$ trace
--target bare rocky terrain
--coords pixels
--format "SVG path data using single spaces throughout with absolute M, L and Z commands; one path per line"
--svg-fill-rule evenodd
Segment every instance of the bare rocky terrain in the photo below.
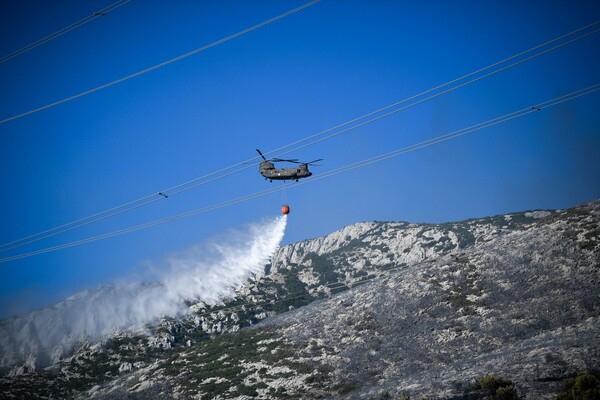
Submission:
M 92 399 L 375 398 L 475 399 L 472 384 L 489 373 L 509 380 L 520 397 L 537 399 L 556 398 L 563 380 L 581 371 L 600 370 L 600 201 L 565 210 L 531 211 L 443 224 L 420 224 L 400 222 L 369 222 L 352 225 L 326 236 L 281 247 L 263 273 L 237 290 L 238 295 L 220 305 L 189 303 L 189 314 L 181 319 L 164 318 L 143 331 L 123 332 L 97 340 L 78 344 L 68 353 L 56 357 L 25 354 L 20 358 L 4 356 L 4 377 L 0 379 L 0 397 L 24 399 L 61 398 Z

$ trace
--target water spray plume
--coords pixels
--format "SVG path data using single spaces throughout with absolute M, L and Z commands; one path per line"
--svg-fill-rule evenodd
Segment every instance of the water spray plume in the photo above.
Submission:
M 18 317 L 5 320 L 0 326 L 0 368 L 25 363 L 32 367 L 45 365 L 69 353 L 74 344 L 82 340 L 93 340 L 112 333 L 142 326 L 164 316 L 180 317 L 189 312 L 188 302 L 203 302 L 207 304 L 217 304 L 225 297 L 235 297 L 235 289 L 257 274 L 262 272 L 278 248 L 283 238 L 288 217 L 285 215 L 248 226 L 242 231 L 230 232 L 207 243 L 198 245 L 169 257 L 157 281 L 152 283 L 133 282 L 126 284 L 110 285 L 79 293 L 58 304 Z

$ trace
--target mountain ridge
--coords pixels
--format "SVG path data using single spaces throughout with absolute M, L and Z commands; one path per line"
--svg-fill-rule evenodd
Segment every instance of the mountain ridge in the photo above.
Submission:
M 12 376 L 0 379 L 0 388 L 48 399 L 37 392 L 20 392 L 14 388 L 23 386 L 56 387 L 48 392 L 84 398 L 168 398 L 175 394 L 183 398 L 244 398 L 251 395 L 265 398 L 288 397 L 377 398 L 381 393 L 459 398 L 470 382 L 486 372 L 510 377 L 520 391 L 546 399 L 559 389 L 559 381 L 575 371 L 599 369 L 598 328 L 600 309 L 598 289 L 600 229 L 600 200 L 565 210 L 535 210 L 440 224 L 421 224 L 402 222 L 364 222 L 350 225 L 328 235 L 280 247 L 263 272 L 237 290 L 237 297 L 224 300 L 222 305 L 191 303 L 189 316 L 176 320 L 166 318 L 149 328 L 150 336 L 122 333 L 97 344 L 83 344 L 70 356 L 62 358 L 46 369 L 13 370 Z M 52 380 L 43 374 L 54 370 Z M 246 355 L 245 346 L 255 347 Z

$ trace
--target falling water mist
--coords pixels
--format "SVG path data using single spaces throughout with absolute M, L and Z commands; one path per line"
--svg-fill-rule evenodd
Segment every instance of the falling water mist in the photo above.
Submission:
M 94 341 L 120 331 L 137 329 L 164 316 L 181 317 L 188 312 L 187 302 L 204 302 L 208 304 L 215 304 L 225 297 L 234 297 L 236 288 L 255 275 L 262 272 L 282 242 L 288 216 L 282 216 L 251 225 L 240 231 L 230 232 L 212 240 L 173 255 L 167 259 L 165 268 L 161 268 L 156 282 L 148 283 L 137 282 L 115 284 L 81 292 L 58 304 L 17 317 L 8 319 L 0 322 L 0 367 L 13 367 L 18 364 L 30 368 L 47 365 L 69 353 L 74 345 L 84 340 Z

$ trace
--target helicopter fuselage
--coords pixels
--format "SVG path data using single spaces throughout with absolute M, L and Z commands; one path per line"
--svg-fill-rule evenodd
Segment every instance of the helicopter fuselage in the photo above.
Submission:
M 275 168 L 274 164 L 268 161 L 262 161 L 259 166 L 259 171 L 262 176 L 269 180 L 297 180 L 311 176 L 313 174 L 308 170 L 308 166 L 305 164 L 301 164 L 297 167 L 293 168 Z

